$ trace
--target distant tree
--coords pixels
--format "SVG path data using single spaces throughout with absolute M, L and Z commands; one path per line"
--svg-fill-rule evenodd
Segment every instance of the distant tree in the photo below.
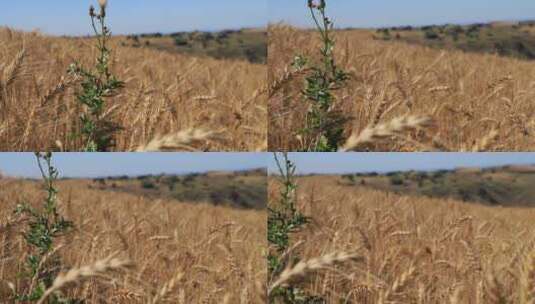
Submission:
M 179 182 L 180 182 L 180 178 L 178 176 L 174 175 L 170 176 L 169 175 L 167 182 L 170 184 L 175 184 Z
M 224 195 L 220 192 L 214 192 L 210 193 L 210 198 L 211 202 L 217 205 L 224 203 L 225 199 L 223 196 Z
M 436 181 L 438 180 L 445 176 L 445 172 L 440 170 L 432 173 L 432 178 L 434 182 L 438 182 Z
M 195 179 L 200 175 L 196 173 L 192 173 L 187 175 L 186 175 L 183 180 L 182 179 L 183 184 L 187 184 L 192 182 L 196 180 Z
M 417 180 L 424 180 L 428 178 L 427 172 L 417 172 L 415 175 Z
M 182 36 L 178 36 L 176 37 L 174 42 L 176 46 L 187 46 L 189 43 L 188 39 Z
M 233 202 L 238 203 L 239 203 L 241 199 L 241 195 L 238 191 L 234 189 L 234 190 L 231 191 L 230 197 Z
M 523 42 L 519 41 L 518 41 L 514 43 L 514 48 L 519 54 L 528 59 L 534 59 L 535 57 L 535 56 L 531 51 L 530 49 L 526 47 L 526 46 Z
M 439 34 L 434 31 L 435 30 L 429 29 L 431 30 L 426 30 L 424 34 L 425 39 L 431 40 L 435 40 L 440 38 Z
M 417 184 L 419 188 L 422 188 L 424 185 L 425 180 L 421 179 L 422 180 L 418 180 Z
M 156 186 L 153 182 L 148 180 L 144 180 L 143 182 L 142 180 L 142 188 L 147 189 L 155 189 L 156 187 Z
M 499 55 L 503 56 L 508 54 L 508 52 L 507 48 L 503 42 L 495 42 L 494 44 L 494 48 Z
M 254 63 L 265 63 L 267 59 L 267 48 L 265 44 L 260 44 L 252 46 L 251 46 L 245 49 L 245 55 L 249 62 Z
M 382 39 L 385 40 L 390 40 L 391 38 L 391 34 L 389 29 L 387 28 L 386 28 L 382 30 L 382 36 L 383 34 Z
M 221 32 L 217 33 L 216 38 L 217 41 L 221 43 L 224 40 L 228 39 L 228 38 L 230 34 L 226 31 Z
M 482 28 L 477 25 L 472 25 L 467 29 L 466 36 L 472 39 L 479 39 L 480 29 L 480 28 Z
M 452 25 L 448 27 L 447 27 L 445 31 L 445 34 L 451 36 L 454 41 L 458 41 L 460 37 L 464 32 L 464 30 L 462 26 L 456 25 Z
M 352 183 L 355 183 L 355 176 L 352 174 L 348 174 L 344 176 Z
M 202 39 L 205 40 L 210 41 L 208 40 L 213 40 L 215 38 L 213 34 L 209 32 L 206 32 L 202 34 Z
M 105 178 L 96 178 L 95 181 L 101 185 L 106 185 L 106 181 Z
M 404 180 L 402 176 L 398 175 L 392 175 L 394 176 L 390 176 L 390 183 L 393 185 L 404 185 Z

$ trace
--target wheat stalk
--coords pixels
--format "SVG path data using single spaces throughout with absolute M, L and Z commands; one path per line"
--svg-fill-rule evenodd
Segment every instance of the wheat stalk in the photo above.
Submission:
M 56 247 L 51 251 L 44 256 L 39 263 L 36 272 L 35 270 L 35 274 L 32 278 L 29 289 L 32 290 L 37 283 L 38 281 L 38 277 L 46 262 L 53 256 L 61 249 L 65 246 L 64 245 L 60 245 Z
M 56 86 L 50 89 L 41 97 L 40 104 L 42 106 L 46 105 L 52 99 L 59 94 L 64 92 L 66 88 L 77 81 L 77 79 L 73 77 L 69 77 L 67 80 L 63 75 L 60 79 L 60 80 Z
M 523 266 L 525 274 L 525 279 L 521 292 L 524 302 L 530 304 L 535 304 L 535 247 L 532 252 L 526 255 L 525 260 L 524 266 Z
M 149 303 L 152 304 L 156 304 L 166 297 L 169 293 L 173 291 L 175 287 L 177 282 L 178 282 L 184 277 L 184 273 L 180 271 L 172 278 L 172 279 L 162 286 L 162 287 L 158 293 L 152 299 Z
M 285 84 L 291 81 L 297 76 L 305 74 L 311 69 L 309 69 L 303 68 L 305 69 L 290 69 L 289 67 L 285 67 L 281 76 L 274 80 L 269 84 L 268 89 L 269 96 L 270 98 L 274 96 Z

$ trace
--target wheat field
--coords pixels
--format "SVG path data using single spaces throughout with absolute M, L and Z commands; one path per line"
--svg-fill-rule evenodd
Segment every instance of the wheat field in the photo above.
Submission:
M 210 151 L 264 151 L 267 147 L 267 109 L 266 66 L 235 60 L 217 60 L 209 58 L 201 58 L 148 49 L 121 46 L 126 37 L 118 36 L 111 41 L 112 72 L 127 83 L 119 95 L 109 99 L 103 117 L 121 128 L 115 136 L 114 151 L 133 151 L 145 146 L 147 150 L 164 150 L 169 149 L 183 151 L 195 150 Z M 94 65 L 98 50 L 94 46 L 96 40 L 89 38 L 64 38 L 47 36 L 36 32 L 21 32 L 0 27 L 0 151 L 83 151 L 83 144 L 73 135 L 80 127 L 79 117 L 83 109 L 74 96 L 81 80 L 67 74 L 68 66 L 76 61 L 87 67 Z
M 144 198 L 125 193 L 89 189 L 90 181 L 71 180 L 59 182 L 59 200 L 60 212 L 75 224 L 75 230 L 63 237 L 54 247 L 54 253 L 60 253 L 62 268 L 47 266 L 55 272 L 63 273 L 69 269 L 92 264 L 115 253 L 117 259 L 130 261 L 132 268 L 108 273 L 67 285 L 61 290 L 64 294 L 93 303 L 265 303 L 265 282 L 266 270 L 264 253 L 266 246 L 266 215 L 264 211 L 244 210 L 213 206 L 208 204 L 192 204 Z M 11 287 L 19 291 L 28 287 L 28 280 L 23 280 L 19 274 L 27 256 L 21 229 L 26 225 L 24 218 L 16 217 L 13 213 L 16 204 L 26 200 L 34 206 L 40 206 L 44 196 L 40 182 L 4 178 L 0 180 L 0 281 L 0 299 L 8 299 L 12 296 Z
M 341 186 L 339 176 L 313 176 L 298 178 L 298 207 L 305 215 L 310 217 L 310 223 L 292 237 L 289 255 L 299 256 L 300 264 L 293 266 L 299 270 L 286 272 L 292 275 L 287 284 L 304 291 L 308 296 L 318 296 L 328 303 L 535 303 L 535 229 L 533 225 L 534 209 L 495 208 L 449 200 L 404 196 L 358 187 Z M 270 205 L 278 200 L 278 184 L 270 181 Z
M 351 75 L 346 87 L 336 91 L 337 101 L 332 111 L 339 111 L 353 118 L 345 127 L 346 150 L 374 151 L 534 151 L 535 113 L 535 66 L 533 62 L 501 57 L 494 55 L 471 54 L 453 50 L 440 50 L 397 42 L 374 41 L 372 31 L 362 30 L 341 30 L 334 33 L 336 42 L 335 58 L 339 66 Z M 298 131 L 303 129 L 308 106 L 301 93 L 306 72 L 292 69 L 291 63 L 296 55 L 304 55 L 319 60 L 319 33 L 299 29 L 282 24 L 271 24 L 269 28 L 268 60 L 269 104 L 269 151 L 298 151 L 300 146 Z

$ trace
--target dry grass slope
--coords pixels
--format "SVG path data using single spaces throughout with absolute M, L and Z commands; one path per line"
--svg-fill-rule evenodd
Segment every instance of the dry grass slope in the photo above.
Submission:
M 113 65 L 113 73 L 126 82 L 126 88 L 110 101 L 105 117 L 123 127 L 116 138 L 115 151 L 150 150 L 162 143 L 162 149 L 228 151 L 250 151 L 265 150 L 267 146 L 266 66 L 240 61 L 205 59 L 147 49 L 135 49 L 121 46 L 118 39 L 111 42 Z M 26 33 L 0 28 L 0 134 L 0 150 L 8 151 L 81 150 L 83 145 L 70 135 L 78 129 L 81 106 L 75 99 L 74 92 L 79 80 L 66 75 L 67 68 L 73 61 L 79 61 L 85 66 L 93 66 L 96 53 L 93 40 L 49 37 L 36 33 Z M 176 135 L 178 139 L 187 139 L 173 143 L 163 141 Z
M 336 177 L 307 177 L 299 179 L 299 205 L 304 214 L 312 217 L 312 223 L 292 241 L 298 245 L 293 249 L 303 260 L 296 268 L 304 269 L 299 285 L 311 295 L 321 295 L 330 303 L 530 303 L 535 301 L 533 290 L 535 283 L 533 259 L 535 255 L 535 227 L 533 223 L 535 209 L 519 209 L 493 208 L 464 203 L 457 201 L 401 196 L 363 188 L 355 189 L 339 186 Z M 336 265 L 334 260 L 343 252 L 354 261 Z M 276 183 L 270 185 L 270 200 L 277 197 Z
M 81 186 L 78 181 L 66 181 L 59 184 L 61 212 L 69 219 L 75 222 L 76 230 L 63 239 L 57 250 L 67 268 L 59 270 L 63 273 L 54 284 L 67 295 L 84 299 L 91 303 L 259 303 L 264 302 L 266 268 L 263 254 L 266 249 L 266 216 L 264 211 L 247 211 L 213 206 L 207 204 L 193 205 L 167 201 L 153 201 L 132 195 L 91 190 Z M 25 251 L 23 237 L 18 231 L 24 224 L 16 221 L 12 211 L 18 201 L 26 200 L 35 206 L 39 205 L 43 195 L 38 183 L 16 180 L 7 178 L 0 180 L 0 281 L 0 303 L 11 294 L 11 286 L 20 291 L 22 282 L 18 274 L 26 257 L 21 255 Z M 114 268 L 128 266 L 132 262 L 135 268 L 114 274 L 106 273 Z M 111 284 L 102 279 L 103 272 L 105 277 L 112 277 Z M 71 284 L 69 280 L 74 280 L 79 284 Z M 91 277 L 100 274 L 100 279 Z
M 346 88 L 337 91 L 338 103 L 333 112 L 338 110 L 354 118 L 345 131 L 346 138 L 362 139 L 378 126 L 389 133 L 387 138 L 376 138 L 372 141 L 361 141 L 349 150 L 416 151 L 428 150 L 457 151 L 486 151 L 490 150 L 527 151 L 535 150 L 535 122 L 533 118 L 535 113 L 535 63 L 490 55 L 470 54 L 457 51 L 444 51 L 397 42 L 375 41 L 367 30 L 337 31 L 335 55 L 340 67 L 352 74 Z M 268 62 L 269 66 L 269 150 L 295 150 L 300 144 L 295 132 L 304 127 L 307 103 L 303 101 L 300 91 L 303 87 L 303 73 L 293 72 L 290 65 L 295 55 L 302 54 L 317 59 L 320 40 L 317 33 L 297 29 L 283 25 L 270 25 L 269 30 Z M 410 130 L 387 130 L 383 129 L 394 121 L 410 116 L 432 119 L 433 125 Z

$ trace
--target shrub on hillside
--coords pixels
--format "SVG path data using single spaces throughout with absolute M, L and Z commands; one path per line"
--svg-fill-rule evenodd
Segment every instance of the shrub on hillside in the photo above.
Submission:
M 404 180 L 402 176 L 398 175 L 392 175 L 394 176 L 390 176 L 390 183 L 395 186 L 404 185 Z
M 431 40 L 435 40 L 440 38 L 439 34 L 434 31 L 435 30 L 430 29 L 430 30 L 425 31 L 424 35 L 425 39 Z
M 144 180 L 141 185 L 143 187 L 141 188 L 148 189 L 155 189 L 157 188 L 155 184 L 152 181 Z

